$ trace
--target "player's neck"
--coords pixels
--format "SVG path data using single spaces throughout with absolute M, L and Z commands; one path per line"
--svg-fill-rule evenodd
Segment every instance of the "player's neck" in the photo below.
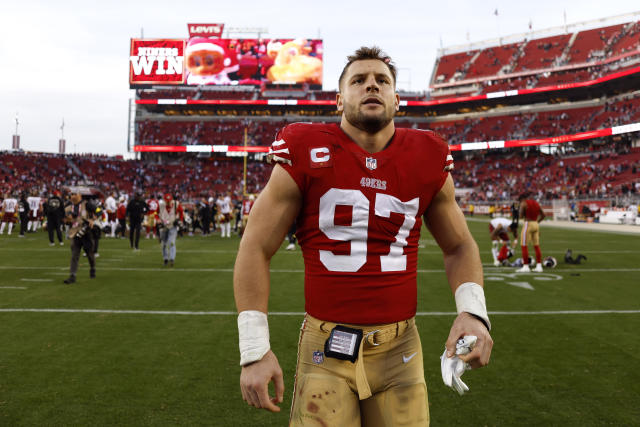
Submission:
M 341 129 L 359 146 L 366 151 L 370 153 L 375 153 L 383 150 L 391 139 L 395 132 L 395 128 L 393 120 L 388 123 L 385 127 L 375 134 L 368 133 L 354 126 L 346 120 L 346 119 L 343 115 L 340 125 Z

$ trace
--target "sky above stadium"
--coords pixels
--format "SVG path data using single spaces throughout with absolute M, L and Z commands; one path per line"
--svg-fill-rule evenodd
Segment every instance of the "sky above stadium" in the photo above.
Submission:
M 180 2 L 139 1 L 63 1 L 59 2 L 23 0 L 3 3 L 0 26 L 0 150 L 9 150 L 18 118 L 22 149 L 29 151 L 57 152 L 63 119 L 67 153 L 127 154 L 127 126 L 129 101 L 134 95 L 128 84 L 130 38 L 188 38 L 187 23 L 222 23 L 234 27 L 260 27 L 269 29 L 266 38 L 320 38 L 324 40 L 324 90 L 336 90 L 338 77 L 347 56 L 360 46 L 377 44 L 391 56 L 399 69 L 398 84 L 400 88 L 415 91 L 426 91 L 439 48 L 529 32 L 529 24 L 534 31 L 571 24 L 640 11 L 638 0 L 542 0 L 527 2 L 496 0 L 488 2 L 461 0 L 457 2 L 389 1 L 352 2 L 346 1 L 272 1 L 210 2 L 184 0 Z

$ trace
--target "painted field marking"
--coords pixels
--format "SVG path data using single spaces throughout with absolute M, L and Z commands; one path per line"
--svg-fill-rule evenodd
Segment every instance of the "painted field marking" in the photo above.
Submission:
M 233 272 L 233 268 L 174 268 L 168 269 L 164 268 L 160 265 L 157 267 L 150 268 L 132 267 L 104 267 L 99 269 L 110 271 L 142 271 L 185 272 Z M 556 268 L 551 271 L 556 272 L 567 272 L 572 273 L 595 272 L 640 272 L 640 268 L 614 268 L 592 269 L 579 268 L 573 269 L 560 269 Z M 68 270 L 68 267 L 54 266 L 0 266 L 0 270 Z M 494 267 L 485 269 L 486 275 L 504 272 L 510 269 L 516 269 L 513 267 Z M 304 269 L 271 269 L 270 272 L 275 273 L 304 273 Z M 444 273 L 445 269 L 418 269 L 417 273 Z M 529 273 L 522 273 L 533 277 L 544 273 L 531 272 Z
M 504 282 L 509 285 L 522 288 L 530 290 L 535 290 L 533 286 L 527 282 Z
M 54 308 L 0 308 L 0 313 L 19 312 L 52 313 L 78 313 L 101 314 L 131 314 L 154 315 L 180 315 L 203 316 L 237 316 L 237 311 L 171 311 L 149 310 L 120 310 L 98 309 L 76 309 Z M 640 309 L 638 310 L 564 310 L 542 311 L 489 311 L 488 314 L 493 315 L 511 315 L 515 316 L 526 315 L 575 315 L 598 314 L 640 314 Z M 415 316 L 456 316 L 457 312 L 417 312 Z M 269 316 L 303 316 L 305 312 L 270 312 Z
M 38 279 L 24 278 L 19 279 L 22 281 L 29 282 L 50 282 L 54 280 L 52 279 Z
M 533 286 L 527 281 L 522 281 L 522 279 L 527 279 L 539 281 L 551 281 L 562 280 L 563 276 L 551 273 L 539 273 L 535 272 L 531 273 L 510 273 L 488 272 L 484 278 L 488 281 L 500 281 L 512 286 L 523 288 L 529 290 L 535 290 Z
M 29 289 L 26 287 L 9 286 L 8 286 L 2 286 L 0 289 L 22 289 L 20 290 Z

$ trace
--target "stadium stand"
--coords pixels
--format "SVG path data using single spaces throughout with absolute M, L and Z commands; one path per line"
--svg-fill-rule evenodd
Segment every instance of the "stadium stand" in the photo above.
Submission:
M 498 43 L 480 48 L 469 48 L 466 52 L 462 46 L 455 48 L 459 52 L 443 53 L 437 60 L 431 83 L 432 90 L 431 97 L 437 99 L 447 96 L 465 96 L 504 90 L 540 87 L 556 84 L 587 81 L 603 76 L 628 66 L 640 64 L 640 20 L 588 29 L 579 30 L 579 24 L 574 25 L 577 30 L 531 39 L 529 34 L 522 34 L 517 42 L 503 45 Z
M 513 150 L 500 152 L 476 152 L 454 153 L 455 160 L 454 179 L 457 187 L 474 189 L 469 197 L 478 201 L 503 201 L 512 200 L 525 190 L 534 190 L 540 200 L 550 200 L 564 196 L 577 199 L 640 195 L 640 148 L 631 148 L 627 141 L 610 144 L 587 143 L 574 145 L 569 149 L 549 156 L 536 151 Z M 170 192 L 177 194 L 184 200 L 191 200 L 229 190 L 242 194 L 243 162 L 238 159 L 219 157 L 208 158 L 184 157 L 159 161 L 143 160 L 126 160 L 101 156 L 79 155 L 67 156 L 32 153 L 5 153 L 0 153 L 0 187 L 3 193 L 34 189 L 42 193 L 68 186 L 86 183 L 102 188 L 105 194 L 112 191 L 129 194 L 138 191 L 155 194 Z M 264 162 L 248 162 L 247 191 L 254 194 L 264 187 L 272 167 Z M 76 164 L 82 175 L 72 173 L 69 161 Z
M 637 133 L 611 133 L 579 142 L 569 137 L 574 134 L 640 123 L 640 92 L 632 76 L 596 90 L 569 89 L 560 95 L 551 93 L 537 96 L 502 94 L 471 99 L 432 101 L 445 98 L 547 87 L 559 84 L 590 81 L 623 70 L 631 70 L 640 65 L 640 22 L 634 21 L 516 40 L 441 55 L 434 66 L 431 93 L 400 92 L 402 104 L 396 119 L 396 126 L 434 130 L 453 145 L 502 141 L 557 137 L 560 144 L 514 148 L 461 150 L 452 152 L 455 160 L 454 179 L 464 198 L 475 203 L 508 203 L 525 191 L 533 191 L 537 199 L 549 201 L 562 197 L 578 200 L 601 199 L 609 207 L 617 197 L 640 197 L 640 141 Z M 135 190 L 155 194 L 173 192 L 183 200 L 195 200 L 226 191 L 258 193 L 266 183 L 271 169 L 262 159 L 278 130 L 293 121 L 339 122 L 334 103 L 336 92 L 318 90 L 307 85 L 263 86 L 144 87 L 136 90 L 135 114 L 129 125 L 133 148 L 150 148 L 135 160 L 91 155 L 57 155 L 0 151 L 0 189 L 3 193 L 34 189 L 41 192 L 83 183 L 100 187 L 105 194 L 112 192 L 132 194 Z M 246 144 L 257 152 L 247 154 L 246 171 L 243 153 L 226 151 L 226 147 Z M 218 152 L 210 147 L 223 147 Z

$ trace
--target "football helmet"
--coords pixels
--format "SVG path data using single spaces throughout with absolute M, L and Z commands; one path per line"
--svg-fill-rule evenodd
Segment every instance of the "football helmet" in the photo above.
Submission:
M 548 256 L 543 259 L 543 263 L 544 267 L 549 268 L 555 268 L 557 265 L 557 261 L 554 257 Z

